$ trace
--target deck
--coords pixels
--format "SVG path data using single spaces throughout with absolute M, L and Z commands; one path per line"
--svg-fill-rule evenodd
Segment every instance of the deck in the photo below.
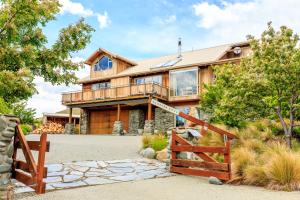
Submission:
M 65 105 L 74 104 L 89 103 L 101 100 L 106 101 L 104 100 L 109 100 L 132 99 L 147 96 L 151 94 L 155 97 L 159 98 L 163 100 L 168 100 L 168 88 L 162 86 L 158 84 L 152 83 L 145 83 L 147 84 L 130 85 L 110 88 L 106 88 L 95 90 L 89 90 L 69 92 L 62 94 L 62 104 Z

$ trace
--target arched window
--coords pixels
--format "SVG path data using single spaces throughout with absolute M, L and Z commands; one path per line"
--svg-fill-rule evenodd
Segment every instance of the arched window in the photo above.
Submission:
M 111 59 L 106 56 L 104 56 L 95 64 L 94 69 L 96 71 L 101 71 L 109 69 L 111 69 L 113 64 Z

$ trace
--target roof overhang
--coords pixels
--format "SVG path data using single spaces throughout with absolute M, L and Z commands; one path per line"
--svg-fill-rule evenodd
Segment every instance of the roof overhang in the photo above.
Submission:
M 129 64 L 135 66 L 133 65 L 137 65 L 137 63 L 133 61 L 119 55 L 113 53 L 105 49 L 101 48 L 100 48 L 94 52 L 88 59 L 83 62 L 86 64 L 91 65 L 95 60 L 96 59 L 103 53 L 110 55 L 113 58 L 115 58 L 123 61 Z

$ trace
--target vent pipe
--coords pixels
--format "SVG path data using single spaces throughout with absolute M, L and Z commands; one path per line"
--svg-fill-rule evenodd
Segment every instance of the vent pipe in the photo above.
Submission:
M 182 51 L 181 53 L 182 49 L 181 51 L 182 45 L 181 37 L 179 37 L 178 40 L 178 54 L 177 58 L 181 58 L 182 56 Z

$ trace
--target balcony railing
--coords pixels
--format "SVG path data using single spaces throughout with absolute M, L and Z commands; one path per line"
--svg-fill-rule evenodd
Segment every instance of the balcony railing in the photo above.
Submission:
M 65 104 L 73 103 L 92 102 L 98 100 L 115 99 L 119 99 L 128 97 L 128 98 L 137 96 L 153 94 L 156 98 L 157 97 L 167 100 L 168 98 L 168 88 L 167 88 L 155 83 L 147 83 L 145 84 L 131 85 L 127 86 L 123 86 L 111 88 L 106 88 L 95 90 L 89 90 L 79 91 L 64 93 L 62 95 L 62 103 Z

